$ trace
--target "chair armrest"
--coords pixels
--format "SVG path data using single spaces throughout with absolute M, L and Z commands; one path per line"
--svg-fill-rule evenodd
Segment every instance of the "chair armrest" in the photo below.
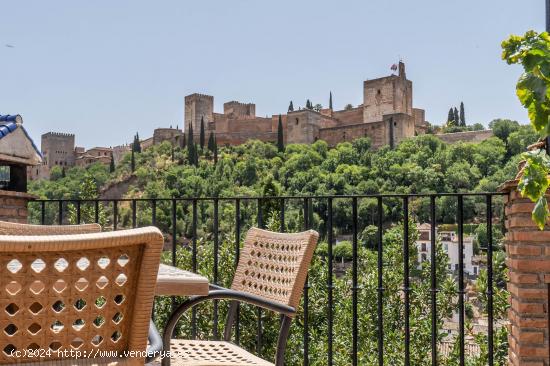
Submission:
M 148 335 L 148 340 L 149 344 L 146 351 L 147 355 L 145 363 L 153 362 L 156 358 L 160 356 L 163 349 L 162 339 L 152 319 L 150 323 Z

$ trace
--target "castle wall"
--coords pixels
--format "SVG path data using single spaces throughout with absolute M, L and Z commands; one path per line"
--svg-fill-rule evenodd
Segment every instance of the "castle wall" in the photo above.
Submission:
M 458 142 L 480 142 L 488 139 L 494 136 L 492 130 L 484 130 L 480 131 L 472 131 L 452 133 L 441 134 L 433 135 L 445 142 L 450 144 Z
M 359 107 L 348 110 L 334 111 L 332 117 L 342 122 L 342 124 L 352 124 L 363 123 L 363 107 Z
M 241 103 L 237 101 L 231 101 L 224 104 L 224 115 L 231 115 L 235 117 L 255 117 L 255 104 L 251 103 Z
M 384 115 L 395 113 L 404 113 L 412 116 L 412 82 L 402 77 L 393 75 L 388 77 L 372 80 L 368 80 L 364 82 L 364 108 L 363 121 L 367 123 L 372 122 L 380 121 Z
M 176 138 L 180 144 L 184 135 L 182 130 L 171 128 L 158 128 L 154 130 L 153 137 L 153 144 L 155 145 L 160 144 L 165 141 L 168 141 L 173 144 L 176 144 Z M 200 132 L 200 128 L 199 131 L 195 132 Z
M 320 113 L 306 109 L 297 111 L 289 112 L 287 116 L 287 127 L 285 141 L 288 143 L 311 143 L 315 141 L 319 138 L 319 132 L 322 116 Z
M 277 132 L 234 132 L 230 133 L 216 133 L 216 142 L 218 146 L 237 145 L 243 144 L 249 140 L 254 139 L 266 142 L 276 142 L 277 138 Z

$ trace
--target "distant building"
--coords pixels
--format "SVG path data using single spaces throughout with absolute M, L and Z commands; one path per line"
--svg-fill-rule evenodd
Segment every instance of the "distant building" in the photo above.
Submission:
M 41 166 L 29 167 L 28 172 L 29 179 L 49 179 L 51 169 L 56 166 L 67 169 L 74 166 L 85 167 L 91 164 L 98 162 L 105 164 L 110 164 L 113 149 L 105 147 L 97 147 L 87 150 L 85 148 L 75 146 L 75 135 L 66 133 L 50 132 L 41 135 L 41 151 L 44 158 Z
M 459 270 L 459 246 L 458 235 L 453 231 L 438 231 L 436 227 L 436 237 L 441 243 L 449 258 L 448 269 L 451 273 Z M 418 263 L 430 261 L 431 255 L 431 224 L 424 223 L 417 227 L 419 235 L 416 245 L 418 253 Z M 479 262 L 478 258 L 474 256 L 473 236 L 463 236 L 463 253 L 464 273 L 471 276 L 477 276 L 479 273 Z
M 375 148 L 387 145 L 394 146 L 402 140 L 426 132 L 425 110 L 413 108 L 412 93 L 412 82 L 406 78 L 404 63 L 399 62 L 398 74 L 371 80 L 363 81 L 363 104 L 342 110 L 333 110 L 330 102 L 328 108 L 318 110 L 308 109 L 299 109 L 281 114 L 285 143 L 312 143 L 320 138 L 332 146 L 344 141 L 351 141 L 360 137 L 370 137 Z M 185 97 L 185 113 L 184 120 L 186 128 L 192 124 L 195 140 L 200 132 L 201 119 L 207 133 L 214 131 L 218 145 L 234 145 L 243 143 L 250 139 L 256 139 L 273 142 L 277 140 L 278 121 L 279 115 L 257 117 L 255 104 L 232 101 L 225 103 L 223 113 L 214 113 L 214 96 L 194 93 Z

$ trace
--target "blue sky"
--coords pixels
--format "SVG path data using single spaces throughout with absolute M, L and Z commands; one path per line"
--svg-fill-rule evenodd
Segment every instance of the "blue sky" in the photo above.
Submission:
M 203 0 L 117 1 L 5 1 L 0 2 L 2 21 L 0 32 L 0 114 L 22 114 L 26 127 L 38 143 L 41 133 L 52 131 L 76 133 L 77 146 L 112 146 L 131 141 L 136 131 L 143 137 L 151 136 L 155 127 L 183 126 L 183 96 L 195 92 L 215 95 L 215 111 L 221 111 L 224 102 L 231 100 L 256 103 L 257 115 L 270 115 L 285 112 L 291 99 L 296 107 L 303 105 L 308 97 L 315 103 L 328 104 L 329 91 L 333 91 L 335 108 L 362 103 L 362 80 L 388 75 L 391 65 L 401 57 L 406 63 L 408 76 L 414 83 L 414 105 L 426 109 L 428 121 L 439 124 L 446 118 L 449 107 L 465 101 L 467 121 L 486 123 L 495 118 L 504 117 L 527 122 L 526 114 L 515 97 L 514 87 L 521 70 L 518 66 L 509 66 L 500 59 L 500 42 L 510 34 L 522 34 L 529 29 L 544 30 L 544 0 L 481 0 L 444 1 L 440 0 L 316 1 Z

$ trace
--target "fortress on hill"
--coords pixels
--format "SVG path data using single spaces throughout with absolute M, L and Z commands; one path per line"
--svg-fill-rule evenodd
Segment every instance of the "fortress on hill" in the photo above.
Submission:
M 374 148 L 386 145 L 393 147 L 403 139 L 424 133 L 426 129 L 425 114 L 423 109 L 413 108 L 413 88 L 411 80 L 407 80 L 404 62 L 399 62 L 398 74 L 371 80 L 363 81 L 363 103 L 359 106 L 342 110 L 333 110 L 331 102 L 328 108 L 317 111 L 310 109 L 289 110 L 287 114 L 281 114 L 285 143 L 311 143 L 319 139 L 326 141 L 329 145 L 333 146 L 340 142 L 353 140 L 360 137 L 370 137 Z M 214 113 L 214 96 L 194 93 L 185 97 L 185 113 L 184 120 L 186 128 L 191 123 L 195 136 L 200 133 L 201 119 L 204 119 L 206 133 L 214 132 L 218 145 L 234 145 L 243 143 L 250 139 L 258 139 L 264 141 L 277 141 L 278 115 L 274 115 L 270 118 L 256 116 L 255 104 L 232 101 L 225 103 L 223 113 Z

